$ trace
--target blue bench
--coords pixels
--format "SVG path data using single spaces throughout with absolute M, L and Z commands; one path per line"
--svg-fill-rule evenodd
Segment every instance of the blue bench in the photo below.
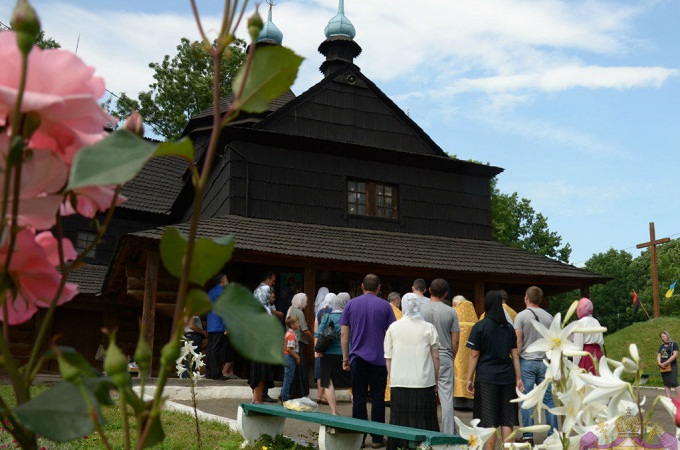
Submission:
M 269 435 L 273 437 L 282 433 L 286 418 L 304 421 L 320 425 L 319 436 L 319 450 L 336 450 L 359 449 L 362 443 L 364 434 L 375 434 L 409 441 L 409 448 L 441 450 L 459 450 L 468 445 L 468 441 L 459 436 L 438 432 L 388 424 L 317 412 L 304 412 L 289 410 L 280 405 L 241 403 L 239 407 L 237 419 L 239 430 L 247 443 L 251 443 L 264 434 Z

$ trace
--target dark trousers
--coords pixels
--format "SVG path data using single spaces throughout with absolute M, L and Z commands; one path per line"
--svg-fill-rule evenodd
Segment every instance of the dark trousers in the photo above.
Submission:
M 299 349 L 300 363 L 296 366 L 294 378 L 291 385 L 290 392 L 291 397 L 305 397 L 309 395 L 309 384 L 307 364 L 306 354 L 307 350 L 307 344 L 299 342 Z
M 208 332 L 208 342 L 206 352 L 206 378 L 211 379 L 218 379 L 223 375 L 222 371 L 225 361 L 225 354 L 227 339 L 223 332 Z
M 351 364 L 353 402 L 352 413 L 352 417 L 365 420 L 368 419 L 366 402 L 370 386 L 371 404 L 371 421 L 385 423 L 385 405 L 384 398 L 386 386 L 387 374 L 386 366 L 377 366 L 369 363 L 358 357 L 355 357 Z M 383 436 L 381 435 L 371 435 L 374 443 L 383 442 Z

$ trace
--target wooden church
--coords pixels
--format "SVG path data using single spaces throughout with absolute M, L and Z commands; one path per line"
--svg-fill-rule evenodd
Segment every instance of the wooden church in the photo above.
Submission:
M 302 94 L 289 93 L 273 101 L 267 114 L 242 116 L 223 130 L 204 199 L 198 236 L 213 237 L 231 234 L 236 238 L 233 258 L 225 269 L 230 279 L 254 289 L 268 270 L 277 274 L 276 294 L 282 301 L 288 284 L 295 284 L 313 300 L 320 286 L 357 295 L 364 274 L 375 273 L 381 277 L 383 298 L 391 291 L 409 292 L 414 278 L 449 280 L 452 295 L 462 294 L 473 301 L 480 313 L 487 289 L 503 288 L 518 302 L 529 285 L 537 284 L 549 295 L 579 289 L 585 295 L 591 285 L 608 281 L 604 276 L 492 241 L 490 180 L 504 169 L 451 158 L 354 64 L 361 50 L 341 2 L 338 12 L 328 23 L 319 51 L 324 55 L 321 80 Z M 142 316 L 157 353 L 168 338 L 177 282 L 159 263 L 158 244 L 163 229 L 171 224 L 186 231 L 191 212 L 193 190 L 186 163 L 178 158 L 155 158 L 122 190 L 128 201 L 119 207 L 104 239 L 87 265 L 75 272 L 73 280 L 81 284 L 78 297 L 57 311 L 52 333 L 62 333 L 61 344 L 74 346 L 92 361 L 103 338 L 101 327 L 116 328 L 124 351 L 132 354 Z M 184 133 L 194 141 L 199 168 L 211 133 L 211 109 L 191 119 Z M 73 217 L 66 224 L 67 234 L 80 249 L 90 243 L 95 233 L 88 222 Z M 273 24 L 270 13 L 257 45 L 281 45 L 283 35 Z M 20 331 L 28 341 L 40 314 Z M 219 107 L 226 111 L 231 97 L 225 97 Z

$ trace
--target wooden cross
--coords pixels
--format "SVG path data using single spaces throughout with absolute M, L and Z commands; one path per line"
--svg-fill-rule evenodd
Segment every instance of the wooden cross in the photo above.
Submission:
M 657 262 L 656 251 L 656 245 L 666 243 L 671 240 L 668 238 L 663 238 L 656 241 L 655 234 L 654 222 L 649 223 L 650 229 L 650 241 L 636 245 L 636 248 L 640 249 L 650 247 L 653 295 L 653 301 L 654 317 L 658 318 L 660 315 L 659 299 L 658 286 Z

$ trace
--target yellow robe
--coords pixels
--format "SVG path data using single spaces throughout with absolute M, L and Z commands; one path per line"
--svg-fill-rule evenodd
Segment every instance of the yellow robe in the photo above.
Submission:
M 468 372 L 470 355 L 471 351 L 466 345 L 473 326 L 478 320 L 473 303 L 467 300 L 462 300 L 454 308 L 458 316 L 460 328 L 459 346 L 457 355 L 454 361 L 454 397 L 464 397 L 472 400 L 475 396 L 467 392 L 466 383 Z
M 389 402 L 391 398 L 391 394 L 389 377 L 388 375 L 387 382 L 385 392 L 385 402 Z M 397 307 L 392 304 L 390 304 L 392 308 L 396 318 L 396 320 L 400 320 L 402 317 L 402 312 Z

